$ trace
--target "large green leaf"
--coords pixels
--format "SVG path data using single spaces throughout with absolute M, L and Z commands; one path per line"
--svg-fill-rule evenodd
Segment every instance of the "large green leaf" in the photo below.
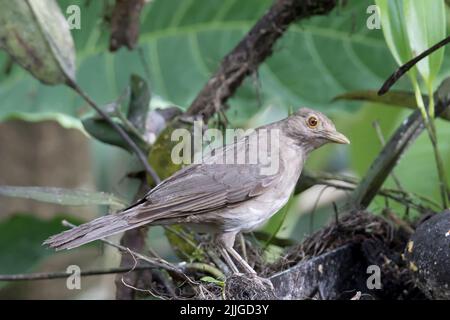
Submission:
M 381 21 L 383 33 L 387 44 L 392 54 L 399 65 L 403 64 L 412 58 L 411 48 L 410 50 L 408 35 L 406 29 L 406 23 L 404 13 L 404 1 L 402 0 L 397 1 L 383 0 L 375 0 L 380 12 Z
M 416 0 L 412 1 L 408 0 L 404 2 L 404 11 L 406 27 L 406 31 L 408 35 L 409 45 L 414 55 L 418 55 L 446 37 L 446 17 L 444 0 Z M 427 84 L 431 89 L 434 81 L 439 71 L 442 64 L 444 53 L 444 47 L 423 59 L 417 64 L 417 68 Z
M 114 54 L 107 52 L 108 29 L 100 20 L 103 14 L 103 7 L 100 1 L 65 0 L 60 2 L 63 11 L 70 3 L 79 5 L 83 14 L 81 30 L 72 30 L 77 49 L 78 65 L 78 81 L 99 104 L 114 100 L 126 86 L 131 74 L 143 75 L 147 64 L 152 93 L 185 108 L 190 103 L 214 71 L 225 54 L 231 50 L 272 3 L 272 0 L 184 0 L 151 1 L 142 12 L 139 45 L 146 63 L 142 63 L 141 54 L 137 51 L 121 50 Z M 380 31 L 366 29 L 366 10 L 371 1 L 352 1 L 325 17 L 315 17 L 292 25 L 276 46 L 273 55 L 260 67 L 259 74 L 262 106 L 274 105 L 284 108 L 306 105 L 321 109 L 332 106 L 329 101 L 338 94 L 352 90 L 377 88 L 395 67 Z M 15 67 L 10 77 L 0 76 L 0 119 L 7 117 L 10 113 L 61 112 L 71 116 L 75 119 L 87 109 L 82 101 L 66 88 L 46 88 Z M 259 109 L 255 83 L 251 78 L 230 102 L 229 116 L 231 120 L 247 118 Z
M 34 268 L 45 258 L 55 253 L 42 245 L 42 242 L 51 235 L 55 234 L 65 229 L 60 222 L 68 217 L 58 216 L 50 220 L 42 220 L 32 215 L 16 215 L 0 222 L 0 274 L 13 274 L 30 272 Z M 0 288 L 8 283 L 6 282 L 0 282 Z

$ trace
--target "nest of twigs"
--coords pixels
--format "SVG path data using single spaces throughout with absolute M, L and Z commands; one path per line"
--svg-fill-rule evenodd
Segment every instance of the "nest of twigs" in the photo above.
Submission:
M 376 291 L 376 298 L 389 299 L 423 299 L 423 295 L 415 286 L 402 254 L 407 243 L 410 234 L 407 230 L 384 218 L 364 211 L 353 211 L 337 219 L 327 227 L 321 229 L 307 238 L 300 244 L 292 247 L 287 250 L 285 255 L 273 264 L 267 267 L 267 274 L 273 274 L 290 268 L 299 263 L 324 254 L 347 244 L 357 244 L 360 248 L 365 265 L 375 265 L 381 268 L 382 290 Z
M 345 215 L 337 219 L 326 227 L 324 227 L 305 239 L 302 243 L 292 247 L 287 250 L 285 255 L 276 262 L 268 267 L 267 272 L 273 273 L 285 270 L 300 262 L 316 257 L 349 243 L 360 243 L 368 241 L 372 241 L 385 244 L 392 247 L 404 247 L 406 239 L 402 236 L 400 240 L 396 236 L 397 231 L 394 226 L 383 218 L 364 211 L 356 211 Z

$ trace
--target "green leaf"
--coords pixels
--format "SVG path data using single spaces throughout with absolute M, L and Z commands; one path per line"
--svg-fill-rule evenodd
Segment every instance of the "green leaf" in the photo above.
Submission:
M 0 45 L 13 57 L 16 62 L 26 69 L 39 80 L 47 84 L 56 84 L 65 83 L 69 80 L 74 82 L 75 76 L 75 52 L 74 45 L 67 22 L 55 0 L 41 1 L 24 0 L 18 1 L 0 0 L 0 26 Z
M 42 245 L 42 242 L 51 235 L 61 232 L 65 229 L 61 224 L 62 220 L 67 219 L 67 216 L 57 216 L 50 220 L 42 220 L 32 215 L 19 214 L 21 215 L 15 215 L 0 222 L 0 274 L 13 274 L 31 272 L 43 259 L 55 253 Z M 7 282 L 0 282 L 0 288 L 9 283 Z
M 413 56 L 416 56 L 434 45 L 446 37 L 446 20 L 445 5 L 443 0 L 404 0 L 404 10 L 406 31 L 408 35 L 409 43 Z M 432 86 L 433 82 L 441 68 L 444 55 L 444 46 L 442 48 L 423 59 L 417 64 L 417 69 L 427 84 L 428 87 Z
M 101 105 L 116 98 L 127 85 L 131 74 L 141 74 L 148 64 L 149 81 L 153 96 L 186 108 L 215 71 L 223 57 L 235 46 L 272 4 L 273 0 L 206 0 L 184 1 L 181 6 L 179 0 L 154 1 L 145 6 L 142 12 L 139 45 L 146 64 L 137 51 L 121 50 L 114 54 L 107 51 L 109 33 L 106 26 L 101 23 L 103 8 L 101 1 L 63 0 L 59 2 L 63 9 L 70 4 L 79 5 L 83 14 L 82 29 L 72 31 L 77 47 L 78 69 L 78 79 L 95 101 Z M 333 105 L 329 102 L 334 96 L 348 91 L 377 88 L 395 68 L 395 61 L 389 57 L 389 51 L 379 30 L 367 30 L 366 25 L 366 9 L 371 0 L 353 1 L 324 17 L 314 17 L 292 25 L 276 45 L 274 53 L 259 69 L 261 105 L 282 108 L 305 106 L 334 111 L 347 107 L 343 104 Z M 15 69 L 7 78 L 1 76 L 0 91 L 0 120 L 11 112 L 59 111 L 76 118 L 83 114 L 84 103 L 73 93 L 63 87 L 46 90 L 39 84 L 23 76 L 20 70 Z M 231 122 L 245 120 L 260 110 L 256 86 L 250 78 L 229 102 L 231 108 L 228 113 Z
M 150 90 L 146 81 L 142 78 L 136 75 L 132 75 L 130 81 L 131 92 L 130 101 L 128 109 L 127 119 L 138 129 L 144 131 L 146 126 L 146 121 L 150 111 L 150 103 L 151 95 Z
M 408 36 L 406 30 L 406 23 L 404 15 L 404 1 L 376 0 L 374 0 L 380 11 L 381 23 L 384 36 L 387 44 L 392 54 L 399 65 L 403 64 L 412 58 L 411 50 L 410 49 Z
M 130 152 L 134 152 L 130 147 L 116 131 L 103 119 L 98 119 L 97 117 L 85 118 L 87 119 L 82 120 L 82 124 L 85 130 L 92 136 L 102 142 L 112 145 L 117 146 Z M 147 150 L 148 146 L 141 138 L 120 123 L 118 122 L 122 129 L 127 132 L 131 139 L 143 150 Z
M 385 94 L 381 96 L 378 95 L 377 91 L 371 90 L 362 90 L 360 91 L 355 91 L 346 93 L 338 96 L 333 99 L 336 100 L 342 100 L 359 101 L 372 102 L 377 104 L 381 104 L 388 105 L 395 107 L 405 107 L 410 109 L 414 109 L 418 107 L 414 92 L 403 91 L 399 91 L 391 90 Z M 450 110 L 447 109 L 439 116 L 443 119 L 450 120 Z M 423 95 L 423 100 L 428 104 L 428 96 Z
M 107 205 L 117 207 L 123 207 L 126 205 L 126 201 L 115 196 L 114 195 L 102 192 L 97 192 L 74 189 L 69 189 L 49 187 L 29 187 L 7 186 L 0 186 L 0 195 L 3 196 L 31 199 L 39 201 L 64 205 L 76 206 Z
M 334 100 L 352 100 L 365 101 L 384 104 L 388 105 L 401 106 L 410 108 L 415 109 L 417 105 L 414 92 L 402 91 L 390 91 L 383 95 L 378 95 L 377 91 L 373 90 L 362 90 L 360 91 L 354 91 L 345 93 L 341 95 L 335 97 Z
M 200 280 L 206 282 L 215 284 L 221 287 L 224 287 L 225 284 L 224 281 L 218 280 L 210 276 L 205 276 L 200 279 Z

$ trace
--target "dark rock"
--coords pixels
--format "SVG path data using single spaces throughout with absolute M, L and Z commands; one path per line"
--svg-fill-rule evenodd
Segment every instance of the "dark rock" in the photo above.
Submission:
M 412 236 L 407 245 L 405 251 L 405 257 L 407 261 L 409 269 L 417 285 L 429 298 L 436 299 L 450 299 L 450 210 L 434 215 L 420 225 Z
M 359 291 L 367 291 L 366 282 L 367 275 L 365 262 L 361 252 L 360 245 L 354 244 L 349 244 L 299 264 L 289 269 L 274 275 L 270 279 L 274 286 L 278 299 L 306 299 L 310 298 L 329 299 L 349 299 Z

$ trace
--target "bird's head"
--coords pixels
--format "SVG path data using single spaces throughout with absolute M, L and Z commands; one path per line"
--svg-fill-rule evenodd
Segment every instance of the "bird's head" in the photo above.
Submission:
M 335 126 L 330 119 L 320 112 L 306 108 L 302 108 L 287 118 L 285 130 L 286 135 L 290 137 L 299 145 L 309 151 L 316 149 L 325 144 L 330 142 L 342 144 L 349 144 L 350 142 L 346 136 L 336 130 Z

